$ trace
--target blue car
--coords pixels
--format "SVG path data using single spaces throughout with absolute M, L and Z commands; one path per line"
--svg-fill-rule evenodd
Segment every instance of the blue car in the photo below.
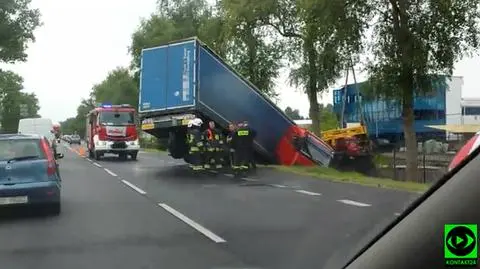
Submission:
M 42 136 L 15 134 L 4 134 L 0 136 L 0 207 L 19 206 L 35 206 L 39 205 L 47 209 L 49 213 L 56 215 L 60 214 L 61 208 L 61 180 L 56 159 L 64 158 L 62 154 L 55 154 L 47 139 Z

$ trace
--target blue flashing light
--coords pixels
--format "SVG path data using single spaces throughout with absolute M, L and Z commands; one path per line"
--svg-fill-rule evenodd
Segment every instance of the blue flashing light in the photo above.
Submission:
M 112 106 L 112 104 L 110 103 L 102 103 L 101 102 L 100 107 L 105 108 L 111 108 Z

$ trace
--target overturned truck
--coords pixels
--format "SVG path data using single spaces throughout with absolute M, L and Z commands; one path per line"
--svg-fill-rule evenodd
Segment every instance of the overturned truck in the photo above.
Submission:
M 266 163 L 286 165 L 321 165 L 328 166 L 332 161 L 334 154 L 331 147 L 309 131 L 298 126 L 252 84 L 235 71 L 201 41 L 196 38 L 191 38 L 156 47 L 143 49 L 141 59 L 141 71 L 139 101 L 139 113 L 142 124 L 142 130 L 164 141 L 168 141 L 168 151 L 173 158 L 184 159 L 188 162 L 187 127 L 188 121 L 196 116 L 203 118 L 204 122 L 212 120 L 225 131 L 229 123 L 247 120 L 251 128 L 255 129 L 257 133 L 254 146 L 257 160 Z

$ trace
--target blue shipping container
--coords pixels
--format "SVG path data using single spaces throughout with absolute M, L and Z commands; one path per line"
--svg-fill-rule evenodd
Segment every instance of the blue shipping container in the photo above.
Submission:
M 139 110 L 140 114 L 170 115 L 177 113 L 184 113 L 189 110 L 199 111 L 204 115 L 212 119 L 225 128 L 232 122 L 248 120 L 250 126 L 257 131 L 256 150 L 273 160 L 275 156 L 278 144 L 289 128 L 296 124 L 284 114 L 285 113 L 259 91 L 256 87 L 243 78 L 222 60 L 216 54 L 197 39 L 193 38 L 162 46 L 143 50 L 142 54 L 141 77 L 139 103 Z M 331 157 L 330 149 L 324 148 L 326 159 Z

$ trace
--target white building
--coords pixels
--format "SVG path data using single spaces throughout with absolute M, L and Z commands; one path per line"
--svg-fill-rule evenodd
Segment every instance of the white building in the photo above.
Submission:
M 480 124 L 480 98 L 462 98 L 461 103 L 461 117 L 460 124 Z

